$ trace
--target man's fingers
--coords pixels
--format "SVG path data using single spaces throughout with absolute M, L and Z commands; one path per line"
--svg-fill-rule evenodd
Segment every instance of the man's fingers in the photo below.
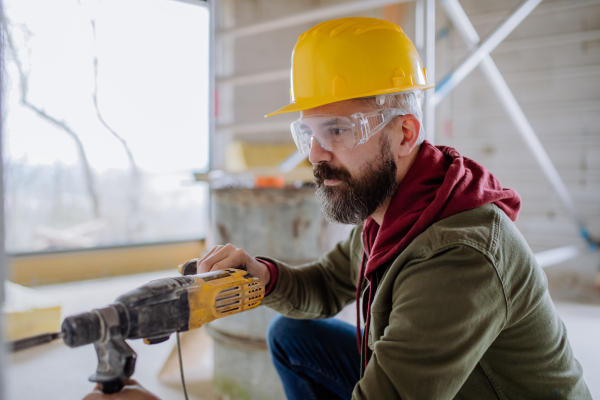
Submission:
M 213 254 L 224 246 L 218 245 L 220 246 L 215 246 L 209 251 L 200 258 L 197 263 L 198 265 Z
M 195 273 L 202 273 L 200 265 L 203 262 L 215 253 L 224 247 L 225 246 L 220 245 L 214 247 L 197 261 L 197 272 Z
M 214 268 L 215 264 L 225 259 L 231 255 L 234 254 L 237 249 L 231 244 L 228 244 L 224 246 L 219 246 L 220 248 L 216 250 L 210 255 L 203 260 L 198 262 L 198 273 L 202 273 L 217 269 L 223 269 L 228 268 Z
M 229 256 L 217 262 L 212 266 L 212 270 L 222 270 L 231 268 L 242 269 L 246 269 L 247 257 L 246 252 L 242 249 L 235 249 Z

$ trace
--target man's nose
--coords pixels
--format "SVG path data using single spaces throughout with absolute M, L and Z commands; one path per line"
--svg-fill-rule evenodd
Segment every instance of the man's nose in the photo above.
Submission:
M 309 161 L 313 164 L 319 164 L 325 162 L 330 162 L 332 159 L 332 153 L 329 151 L 324 149 L 316 139 L 314 136 L 311 139 L 311 146 L 309 154 Z

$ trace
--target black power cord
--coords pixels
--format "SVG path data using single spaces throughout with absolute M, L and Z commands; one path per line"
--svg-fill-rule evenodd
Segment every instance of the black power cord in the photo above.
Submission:
M 178 330 L 176 333 L 177 344 L 179 367 L 181 379 L 185 400 L 189 400 L 188 397 L 185 381 L 183 369 L 182 357 L 180 339 L 180 333 Z

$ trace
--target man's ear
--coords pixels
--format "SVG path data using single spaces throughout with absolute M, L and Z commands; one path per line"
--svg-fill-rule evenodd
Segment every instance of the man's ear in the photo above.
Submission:
M 420 123 L 416 116 L 412 114 L 409 114 L 402 116 L 402 123 L 401 130 L 403 135 L 398 149 L 398 156 L 403 157 L 408 156 L 416 145 L 421 127 Z

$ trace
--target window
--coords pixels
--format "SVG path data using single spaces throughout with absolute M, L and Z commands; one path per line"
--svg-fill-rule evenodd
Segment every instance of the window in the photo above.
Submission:
M 5 57 L 4 86 L 5 94 L 4 137 L 5 151 L 7 251 L 13 253 L 159 242 L 203 238 L 207 227 L 208 189 L 204 184 L 193 182 L 192 171 L 205 170 L 208 164 L 208 71 L 209 15 L 206 7 L 170 0 L 5 0 L 3 30 Z

